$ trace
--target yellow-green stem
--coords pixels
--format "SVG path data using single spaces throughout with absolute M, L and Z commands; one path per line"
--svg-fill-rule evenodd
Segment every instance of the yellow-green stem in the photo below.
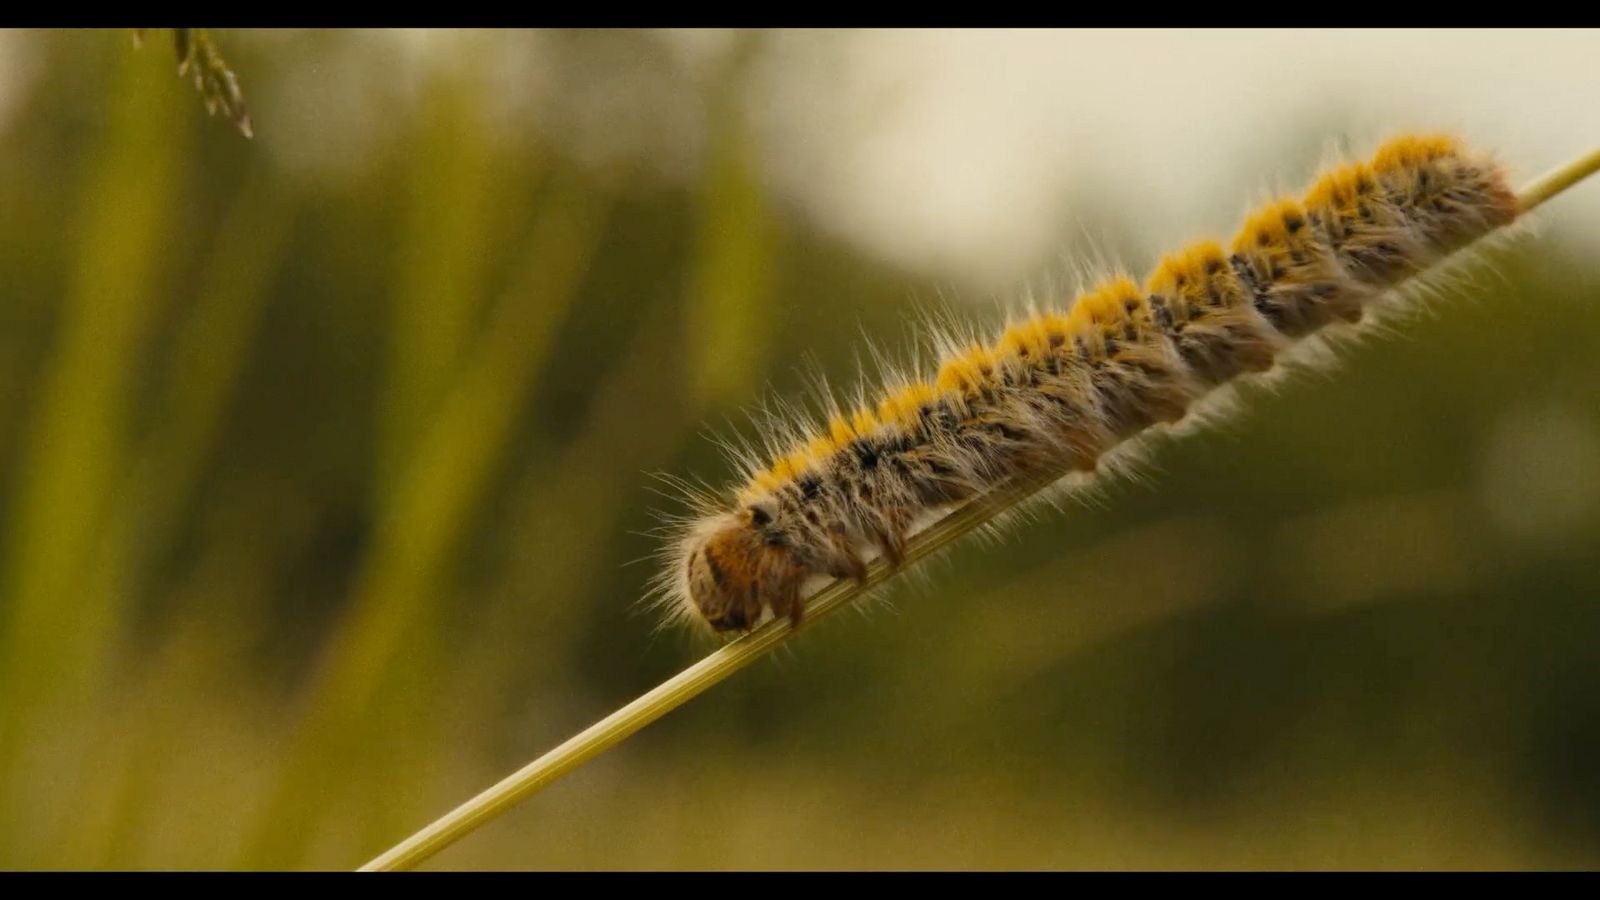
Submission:
M 1578 182 L 1600 170 L 1600 146 L 1591 151 L 1554 169 L 1525 186 L 1518 196 L 1519 203 L 1523 212 L 1530 211 Z
M 594 757 L 756 660 L 789 637 L 793 630 L 786 619 L 777 619 L 722 647 L 469 800 L 361 867 L 360 871 L 386 871 L 410 869 Z M 908 541 L 906 559 L 907 565 L 928 556 L 995 518 L 1066 473 L 1056 472 L 1042 477 L 1008 483 L 960 507 Z M 1600 169 L 1600 147 L 1531 182 L 1517 196 L 1522 211 L 1527 212 Z M 871 564 L 864 582 L 840 580 L 825 586 L 808 600 L 805 619 L 812 623 L 835 611 L 893 575 L 893 571 L 880 559 Z

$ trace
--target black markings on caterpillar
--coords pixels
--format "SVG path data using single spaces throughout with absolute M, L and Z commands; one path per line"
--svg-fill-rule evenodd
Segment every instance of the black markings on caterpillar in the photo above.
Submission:
M 1077 298 L 1066 311 L 1045 311 L 1011 324 L 997 339 L 946 353 L 933 376 L 885 388 L 878 400 L 836 416 L 768 461 L 749 461 L 746 483 L 720 496 L 694 496 L 695 514 L 674 529 L 656 591 L 674 615 L 724 631 L 746 631 L 772 615 L 800 623 L 803 613 L 802 584 L 815 576 L 864 579 L 873 552 L 898 566 L 915 523 L 1017 476 L 1094 470 L 1102 455 L 1150 427 L 1182 420 L 1198 400 L 1241 375 L 1266 371 L 1292 346 L 1330 324 L 1358 322 L 1367 306 L 1388 289 L 1461 246 L 1517 218 L 1518 204 L 1497 164 L 1447 137 L 1401 136 L 1383 145 L 1371 161 L 1344 165 L 1321 176 L 1302 200 L 1280 199 L 1251 214 L 1228 250 L 1213 241 L 1200 241 L 1164 258 L 1143 287 L 1124 275 L 1112 277 Z

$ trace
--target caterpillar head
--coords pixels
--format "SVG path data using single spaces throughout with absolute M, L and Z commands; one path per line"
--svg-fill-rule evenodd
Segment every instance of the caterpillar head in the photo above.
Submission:
M 687 536 L 682 547 L 682 593 L 697 615 L 718 632 L 749 630 L 760 624 L 767 609 L 777 616 L 789 616 L 797 625 L 801 607 L 797 592 L 806 572 L 794 562 L 788 549 L 773 542 L 761 527 L 770 521 L 770 514 L 757 506 L 709 518 Z

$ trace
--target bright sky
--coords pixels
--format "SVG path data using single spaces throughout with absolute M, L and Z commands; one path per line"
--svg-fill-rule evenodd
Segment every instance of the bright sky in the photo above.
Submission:
M 1199 233 L 1231 231 L 1243 211 L 1272 187 L 1296 189 L 1308 179 L 1325 146 L 1343 140 L 1359 155 L 1393 130 L 1446 129 L 1501 155 L 1521 181 L 1600 143 L 1600 32 L 975 32 L 930 31 L 847 33 L 831 49 L 812 34 L 787 34 L 755 104 L 764 114 L 772 175 L 782 191 L 828 227 L 906 265 L 981 280 L 1014 278 L 1050 261 L 1063 238 L 1106 240 L 1095 220 L 1106 209 L 1132 216 L 1123 242 L 1150 254 Z M 1540 214 L 1576 245 L 1592 247 L 1600 232 L 1600 185 L 1593 185 Z

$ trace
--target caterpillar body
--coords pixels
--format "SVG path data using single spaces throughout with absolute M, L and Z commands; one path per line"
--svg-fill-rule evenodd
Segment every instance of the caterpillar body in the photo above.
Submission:
M 946 352 L 930 378 L 910 378 L 796 440 L 769 460 L 749 462 L 746 483 L 719 496 L 705 496 L 670 541 L 658 588 L 675 614 L 723 632 L 749 630 L 770 616 L 803 619 L 802 585 L 813 576 L 864 579 L 872 552 L 899 566 L 913 528 L 928 516 L 1015 479 L 1093 470 L 1106 452 L 1155 425 L 1178 422 L 1204 396 L 1242 375 L 1266 371 L 1292 346 L 1334 322 L 1357 323 L 1372 300 L 1447 254 L 1518 217 L 1520 207 L 1497 162 L 1450 137 L 1406 135 L 1385 142 L 1370 161 L 1342 165 L 1323 174 L 1301 199 L 1278 199 L 1249 216 L 1229 247 L 1202 240 L 1163 258 L 1143 286 L 1124 275 L 1107 278 L 1062 310 L 1045 310 L 1009 324 L 997 338 Z

